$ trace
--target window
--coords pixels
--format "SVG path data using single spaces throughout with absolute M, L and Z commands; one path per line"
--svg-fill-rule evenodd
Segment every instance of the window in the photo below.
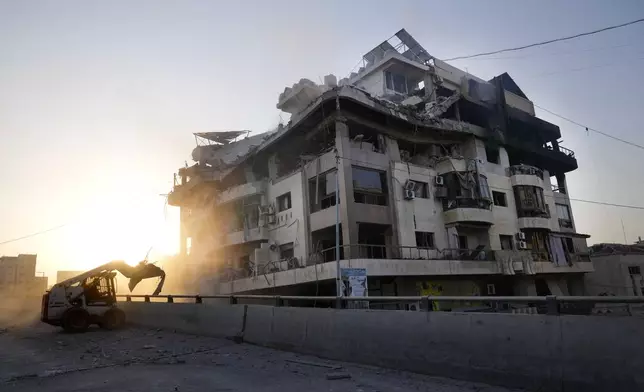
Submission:
M 555 203 L 557 214 L 560 219 L 571 220 L 569 207 L 567 205 L 563 204 Z
M 396 74 L 385 70 L 386 87 L 388 90 L 392 90 L 398 93 L 405 94 L 408 92 L 407 87 L 407 81 L 405 76 L 400 74 Z
M 545 202 L 542 188 L 534 186 L 529 186 L 522 185 L 518 186 L 514 186 L 515 199 L 516 203 L 517 211 L 519 217 L 544 217 L 548 218 L 550 216 L 548 207 Z
M 494 284 L 487 284 L 487 295 L 496 295 L 496 289 Z
M 286 211 L 287 210 L 291 208 L 291 193 L 289 192 L 277 197 L 277 208 L 278 212 Z
M 575 249 L 573 241 L 574 240 L 570 237 L 565 237 L 564 240 L 564 242 L 567 252 L 572 254 L 575 253 Z
M 435 248 L 434 239 L 434 233 L 430 232 L 423 232 L 417 231 L 415 232 L 416 240 L 416 246 L 422 248 Z
M 357 203 L 381 205 L 386 206 L 387 204 L 387 190 L 386 173 L 384 172 L 356 167 L 352 167 L 354 195 L 354 201 Z
M 415 181 L 416 184 L 414 189 L 415 197 L 418 198 L 429 198 L 428 184 L 424 182 L 421 182 Z
M 499 206 L 507 207 L 507 202 L 505 193 L 501 192 L 494 191 L 492 192 L 494 205 Z
M 462 235 L 459 235 L 458 237 L 458 241 L 459 249 L 468 249 L 468 244 L 467 237 Z
M 279 246 L 280 254 L 280 259 L 282 260 L 286 260 L 290 259 L 294 257 L 294 246 L 292 242 L 290 243 L 284 244 Z
M 641 273 L 640 266 L 629 266 L 628 269 L 630 275 L 640 275 Z
M 513 237 L 510 235 L 500 235 L 500 239 L 501 247 L 502 250 L 513 250 Z
M 499 148 L 496 146 L 486 146 L 485 148 L 487 160 L 487 162 L 498 164 L 499 164 Z
M 333 170 L 322 174 L 313 179 L 309 180 L 309 184 L 310 206 L 311 212 L 316 212 L 336 205 L 336 194 L 335 196 L 337 171 Z

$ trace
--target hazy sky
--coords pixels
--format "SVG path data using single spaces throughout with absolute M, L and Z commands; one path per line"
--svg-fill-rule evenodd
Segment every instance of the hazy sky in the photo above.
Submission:
M 63 224 L 69 226 L 42 235 L 0 246 L 0 254 L 38 253 L 38 269 L 52 276 L 57 268 L 87 268 L 115 258 L 134 260 L 143 258 L 152 245 L 157 253 L 174 250 L 177 243 L 177 213 L 171 206 L 164 215 L 164 197 L 172 185 L 172 173 L 187 160 L 194 145 L 193 132 L 233 129 L 269 130 L 279 122 L 279 113 L 275 106 L 279 92 L 304 76 L 315 81 L 329 73 L 345 77 L 364 54 L 404 26 L 434 57 L 445 58 L 526 44 L 633 20 L 644 16 L 644 1 L 444 1 L 230 1 L 64 1 L 0 0 L 0 221 L 0 242 Z M 485 79 L 508 71 L 534 103 L 613 135 L 644 144 L 641 126 L 644 54 L 644 23 L 602 34 L 545 47 L 451 63 Z M 644 206 L 644 151 L 594 134 L 539 111 L 538 116 L 561 126 L 565 146 L 576 151 L 580 169 L 568 175 L 571 198 Z M 622 218 L 629 242 L 644 234 L 644 211 L 572 202 L 578 231 L 592 235 L 590 242 L 623 242 Z

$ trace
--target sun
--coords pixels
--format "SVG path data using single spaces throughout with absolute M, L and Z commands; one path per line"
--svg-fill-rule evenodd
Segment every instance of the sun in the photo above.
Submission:
M 103 208 L 95 213 L 92 218 L 73 226 L 66 234 L 66 240 L 62 246 L 61 253 L 78 268 L 85 270 L 101 265 L 113 260 L 122 260 L 133 266 L 143 260 L 148 255 L 149 261 L 154 261 L 160 257 L 172 255 L 178 253 L 178 228 L 171 222 L 166 221 L 163 216 L 151 216 L 143 211 L 121 206 L 114 206 L 110 208 Z

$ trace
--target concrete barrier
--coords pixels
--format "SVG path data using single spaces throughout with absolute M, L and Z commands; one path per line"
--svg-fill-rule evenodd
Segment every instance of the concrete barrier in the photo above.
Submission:
M 644 320 L 633 318 L 610 318 L 583 316 L 547 316 L 543 315 L 347 310 L 277 307 L 253 305 L 224 305 L 145 303 L 128 303 L 125 308 L 131 320 L 138 324 L 169 328 L 191 333 L 215 336 L 234 336 L 242 333 L 245 342 L 338 360 L 368 364 L 428 374 L 536 390 L 559 391 L 622 391 L 644 390 L 644 336 Z
M 173 303 L 158 303 L 122 302 L 118 306 L 125 311 L 127 320 L 131 324 L 174 330 L 187 333 L 218 337 L 233 337 L 241 333 L 243 329 L 244 315 L 244 305 L 228 305 Z

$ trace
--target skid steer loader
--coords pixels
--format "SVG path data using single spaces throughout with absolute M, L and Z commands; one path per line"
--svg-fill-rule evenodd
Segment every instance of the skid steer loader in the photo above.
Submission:
M 123 261 L 113 261 L 56 284 L 42 296 L 41 321 L 54 326 L 61 326 L 66 332 L 84 332 L 92 324 L 97 324 L 104 329 L 115 329 L 121 327 L 125 322 L 125 313 L 117 307 L 115 281 L 116 271 L 121 272 L 125 277 L 130 279 L 128 286 L 131 291 L 141 280 L 156 277 L 161 278 L 153 295 L 157 295 L 161 292 L 165 278 L 165 272 L 160 268 L 144 260 L 135 266 L 131 266 Z

